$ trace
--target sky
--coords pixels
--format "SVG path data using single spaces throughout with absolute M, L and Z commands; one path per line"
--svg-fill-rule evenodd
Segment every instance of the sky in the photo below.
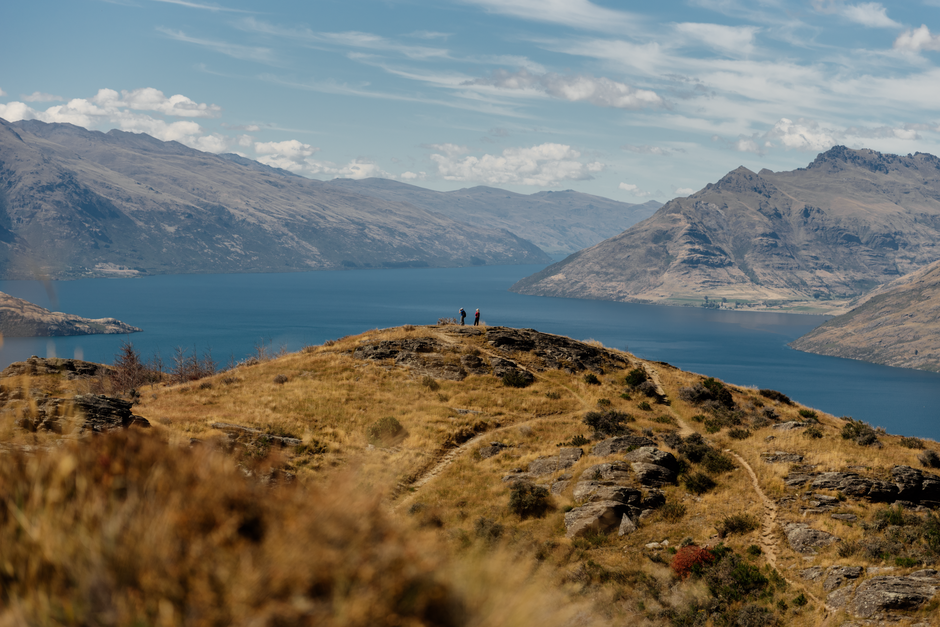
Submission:
M 148 134 L 212 153 L 232 152 L 315 179 L 383 177 L 442 191 L 484 185 L 525 193 L 570 189 L 629 202 L 664 201 L 693 193 L 739 166 L 778 171 L 803 167 L 834 144 L 900 154 L 940 151 L 940 0 L 886 3 L 839 0 L 699 0 L 647 2 L 561 0 L 34 0 L 9 4 L 0 23 L 0 119 L 66 122 L 99 131 L 115 129 Z

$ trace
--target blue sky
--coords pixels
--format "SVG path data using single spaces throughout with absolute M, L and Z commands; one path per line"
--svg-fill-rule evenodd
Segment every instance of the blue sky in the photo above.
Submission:
M 440 190 L 487 184 L 526 193 L 549 189 L 573 189 L 630 202 L 685 196 L 739 166 L 787 170 L 802 166 L 836 143 L 895 153 L 940 152 L 940 0 L 887 3 L 828 0 L 689 0 L 685 2 L 618 2 L 578 0 L 327 0 L 258 2 L 254 0 L 35 0 L 7 5 L 0 28 L 0 117 L 9 120 L 33 118 L 103 130 L 120 128 L 214 152 L 234 152 L 314 178 L 381 176 Z

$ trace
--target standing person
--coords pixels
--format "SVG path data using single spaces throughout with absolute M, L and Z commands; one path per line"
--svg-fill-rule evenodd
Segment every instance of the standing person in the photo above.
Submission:
M 460 318 L 460 324 L 462 327 L 465 323 L 466 312 L 462 306 L 459 310 Z
M 480 317 L 480 311 L 478 307 L 475 312 L 474 321 L 474 326 L 478 326 L 479 325 Z

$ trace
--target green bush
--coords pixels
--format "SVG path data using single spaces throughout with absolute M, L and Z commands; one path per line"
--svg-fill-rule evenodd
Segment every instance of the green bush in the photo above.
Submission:
M 737 467 L 731 457 L 711 448 L 702 458 L 701 464 L 706 471 L 712 474 L 719 474 L 731 471 Z
M 367 430 L 368 443 L 378 446 L 387 445 L 403 435 L 404 429 L 400 422 L 395 417 L 384 417 L 371 424 Z
M 609 399 L 605 398 L 601 398 L 597 400 L 597 405 L 602 408 L 608 408 L 611 406 L 611 402 Z
M 663 415 L 652 418 L 652 421 L 658 423 L 663 424 L 676 425 L 677 423 L 676 418 L 670 416 Z
M 813 410 L 802 408 L 797 411 L 799 415 L 804 418 L 813 420 L 818 418 L 817 413 Z
M 800 593 L 797 597 L 794 598 L 792 602 L 794 606 L 801 607 L 807 605 L 808 601 L 804 594 Z
M 719 432 L 723 426 L 723 422 L 720 420 L 711 418 L 707 418 L 704 422 L 706 432 L 711 434 Z
M 911 449 L 924 449 L 925 447 L 923 442 L 921 439 L 914 437 L 901 437 L 900 444 L 905 447 Z
M 700 495 L 705 493 L 716 487 L 717 483 L 707 474 L 701 472 L 697 472 L 685 476 L 683 481 L 687 489 L 694 494 Z
M 786 395 L 780 392 L 774 390 L 768 389 L 760 389 L 759 394 L 764 397 L 774 401 L 780 402 L 786 405 L 791 405 L 793 404 L 790 398 Z
M 510 489 L 509 510 L 522 518 L 541 517 L 550 508 L 551 503 L 548 489 L 525 482 L 520 481 L 513 484 Z
M 605 411 L 596 411 L 588 412 L 583 419 L 583 423 L 594 430 L 596 434 L 607 436 L 621 435 L 629 431 L 624 423 L 633 422 L 634 418 L 630 415 L 616 410 L 607 410 Z
M 699 422 L 700 423 L 704 422 L 707 418 L 705 415 L 701 414 L 696 414 L 698 415 L 694 415 L 690 418 L 695 422 Z
M 648 401 L 643 401 L 638 404 L 638 409 L 645 411 L 650 411 L 653 409 Z
M 746 552 L 750 555 L 756 557 L 762 555 L 762 550 L 759 545 L 752 544 L 747 547 Z
M 755 596 L 767 587 L 769 580 L 760 571 L 757 567 L 743 562 L 737 555 L 729 554 L 706 571 L 705 580 L 712 594 L 722 600 L 727 601 L 737 601 L 751 596 Z
M 806 428 L 803 432 L 803 436 L 810 439 L 821 439 L 824 435 L 822 431 L 819 427 L 814 425 Z
M 728 436 L 734 439 L 743 440 L 748 438 L 751 436 L 751 432 L 747 429 L 741 428 L 733 428 L 728 431 Z
M 846 421 L 841 430 L 841 436 L 843 439 L 852 440 L 861 445 L 869 445 L 874 443 L 877 439 L 876 432 L 868 423 L 848 417 L 843 417 Z
M 683 518 L 687 512 L 686 506 L 679 502 L 669 501 L 659 509 L 659 513 L 662 519 L 671 522 L 675 522 Z
M 555 400 L 557 400 L 561 398 L 561 394 L 559 392 L 552 390 L 554 391 L 550 391 L 546 392 L 545 396 L 550 399 Z
M 594 373 L 588 373 L 584 375 L 583 379 L 586 384 L 593 385 L 599 385 L 602 383 Z
M 579 434 L 572 437 L 569 441 L 559 443 L 555 446 L 560 447 L 577 447 L 586 445 L 590 443 L 590 440 Z
M 732 514 L 721 519 L 716 526 L 719 538 L 724 538 L 729 535 L 748 533 L 759 528 L 759 522 L 754 516 L 747 514 Z
M 634 368 L 626 375 L 625 384 L 631 387 L 636 387 L 648 380 L 648 375 L 644 368 Z

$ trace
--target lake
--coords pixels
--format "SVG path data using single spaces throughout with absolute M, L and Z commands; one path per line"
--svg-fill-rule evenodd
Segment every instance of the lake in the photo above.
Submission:
M 543 266 L 497 266 L 468 268 L 377 270 L 268 274 L 184 275 L 54 282 L 48 286 L 28 281 L 0 281 L 0 290 L 55 310 L 92 318 L 114 317 L 145 330 L 132 335 L 49 338 L 7 338 L 0 349 L 0 368 L 33 355 L 73 357 L 110 364 L 123 341 L 131 341 L 145 358 L 158 352 L 168 364 L 176 347 L 210 353 L 222 365 L 249 357 L 261 346 L 291 350 L 370 329 L 410 324 L 433 324 L 441 317 L 456 317 L 459 307 L 467 309 L 469 321 L 478 306 L 486 324 L 530 328 L 580 339 L 595 339 L 609 346 L 739 385 L 776 389 L 807 405 L 837 415 L 850 415 L 895 433 L 940 439 L 940 374 L 894 368 L 794 351 L 785 345 L 823 322 L 826 317 L 791 314 L 762 313 L 525 296 L 506 291 L 519 278 L 541 270 Z

